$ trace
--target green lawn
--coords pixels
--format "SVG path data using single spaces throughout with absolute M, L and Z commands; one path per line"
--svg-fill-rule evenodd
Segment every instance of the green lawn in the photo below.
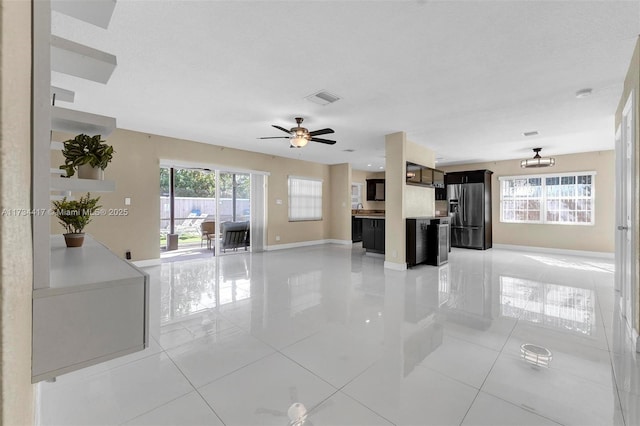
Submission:
M 179 237 L 179 244 L 201 243 L 201 236 L 198 234 L 190 234 L 184 233 L 186 234 L 181 234 Z M 166 246 L 166 235 L 161 235 L 160 238 L 160 246 Z

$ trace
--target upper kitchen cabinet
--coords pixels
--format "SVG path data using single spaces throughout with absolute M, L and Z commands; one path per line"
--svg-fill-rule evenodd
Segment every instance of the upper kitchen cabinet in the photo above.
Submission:
M 367 201 L 385 201 L 385 179 L 366 179 L 367 187 Z
M 454 172 L 447 173 L 445 181 L 447 185 L 453 184 L 476 183 L 485 183 L 486 175 L 485 170 L 476 170 L 472 171 Z
M 444 172 L 440 170 L 435 169 L 406 161 L 406 184 L 413 185 L 424 186 L 434 188 L 444 188 Z

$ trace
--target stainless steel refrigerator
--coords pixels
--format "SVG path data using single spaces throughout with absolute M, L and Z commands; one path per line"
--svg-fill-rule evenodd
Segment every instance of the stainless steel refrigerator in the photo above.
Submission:
M 456 183 L 447 183 L 447 198 L 449 205 L 449 213 L 451 224 L 451 246 L 456 247 L 480 249 L 487 249 L 492 247 L 491 206 L 491 171 L 474 171 L 467 174 L 447 174 L 448 180 Z

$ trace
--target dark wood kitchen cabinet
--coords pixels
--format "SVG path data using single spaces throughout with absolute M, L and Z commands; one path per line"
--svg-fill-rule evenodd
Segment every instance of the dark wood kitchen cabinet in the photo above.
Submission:
M 363 248 L 370 252 L 379 253 L 383 254 L 385 251 L 385 219 L 362 218 L 362 236 Z
M 367 201 L 385 201 L 385 179 L 366 179 L 367 188 L 366 189 Z
M 361 218 L 357 218 L 352 216 L 352 242 L 361 242 L 363 238 L 363 219 Z

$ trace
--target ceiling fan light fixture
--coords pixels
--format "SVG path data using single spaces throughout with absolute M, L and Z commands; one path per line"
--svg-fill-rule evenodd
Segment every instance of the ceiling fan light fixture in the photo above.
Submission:
M 532 159 L 526 159 L 521 161 L 520 164 L 521 168 L 533 168 L 550 167 L 555 165 L 555 158 L 549 157 L 545 158 L 540 156 L 540 152 L 543 148 L 534 148 L 533 150 L 535 154 Z
M 291 145 L 296 146 L 294 147 L 300 148 L 306 146 L 308 142 L 308 140 L 305 136 L 301 135 L 295 135 L 297 136 L 291 138 L 290 141 Z

